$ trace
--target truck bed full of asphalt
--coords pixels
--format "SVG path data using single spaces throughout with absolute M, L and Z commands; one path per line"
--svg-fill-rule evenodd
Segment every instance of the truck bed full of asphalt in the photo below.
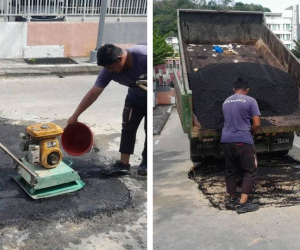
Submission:
M 74 164 L 71 166 L 78 172 L 82 179 L 87 184 L 84 188 L 76 192 L 50 198 L 37 200 L 31 199 L 13 179 L 11 176 L 17 174 L 14 169 L 12 160 L 0 150 L 0 228 L 10 225 L 15 225 L 22 228 L 26 228 L 29 222 L 37 220 L 46 222 L 55 220 L 79 222 L 84 219 L 91 218 L 96 215 L 106 214 L 110 215 L 115 211 L 124 209 L 132 203 L 130 192 L 122 181 L 117 178 L 110 178 L 101 174 L 101 166 L 87 160 L 83 157 L 72 159 Z M 22 157 L 23 153 L 19 149 L 19 133 L 24 132 L 25 126 L 19 126 L 2 123 L 0 119 L 0 142 L 6 146 L 10 150 L 18 157 Z
M 250 90 L 249 95 L 257 100 L 262 116 L 263 117 L 299 114 L 299 97 L 298 88 L 292 79 L 290 75 L 277 68 L 258 63 L 245 62 L 243 63 L 228 63 L 212 64 L 200 69 L 198 72 L 188 74 L 190 85 L 193 95 L 193 105 L 195 114 L 201 125 L 201 129 L 215 129 L 220 130 L 224 124 L 222 109 L 222 104 L 227 98 L 233 94 L 233 83 L 239 78 L 243 78 L 247 79 L 250 85 Z

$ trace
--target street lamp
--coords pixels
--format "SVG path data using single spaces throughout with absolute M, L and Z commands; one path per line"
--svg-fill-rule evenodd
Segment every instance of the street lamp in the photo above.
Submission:
M 97 52 L 100 47 L 101 47 L 103 39 L 104 29 L 105 21 L 105 17 L 107 10 L 107 0 L 102 0 L 101 4 L 101 8 L 99 20 L 98 34 L 97 39 L 97 44 L 95 50 L 92 50 L 90 53 L 90 62 L 93 63 L 97 63 Z

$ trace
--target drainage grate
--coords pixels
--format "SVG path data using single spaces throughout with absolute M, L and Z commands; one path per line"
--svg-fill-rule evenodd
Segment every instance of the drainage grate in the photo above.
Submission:
M 78 63 L 70 58 L 34 58 L 30 59 L 24 59 L 24 60 L 27 64 L 34 65 L 49 65 L 66 64 L 78 64 Z

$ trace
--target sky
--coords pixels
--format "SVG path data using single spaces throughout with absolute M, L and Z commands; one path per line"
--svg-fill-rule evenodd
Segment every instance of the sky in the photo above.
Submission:
M 282 0 L 284 1 L 278 0 L 235 0 L 235 2 L 241 2 L 245 3 L 250 4 L 250 3 L 259 4 L 265 7 L 268 7 L 273 12 L 281 12 L 285 9 L 293 5 L 299 4 L 299 0 Z

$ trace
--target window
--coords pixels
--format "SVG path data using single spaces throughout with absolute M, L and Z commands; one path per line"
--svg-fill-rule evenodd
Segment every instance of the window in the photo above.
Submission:
M 283 24 L 283 29 L 286 30 L 290 30 L 291 28 L 291 24 Z
M 273 24 L 271 29 L 274 30 L 280 30 L 280 25 L 278 24 Z
M 280 34 L 276 34 L 276 35 L 280 40 L 281 36 Z
M 291 44 L 286 44 L 287 48 L 290 49 L 291 49 Z

